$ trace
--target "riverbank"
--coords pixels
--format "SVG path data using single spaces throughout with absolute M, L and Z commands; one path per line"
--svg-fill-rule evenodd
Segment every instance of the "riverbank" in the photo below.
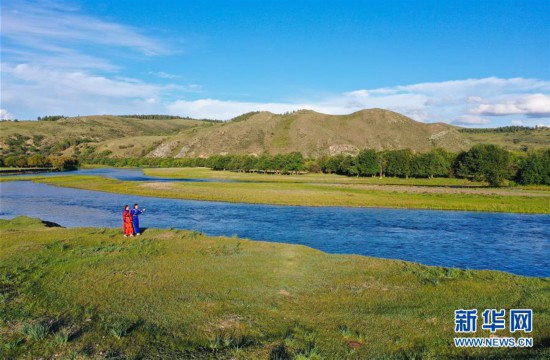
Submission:
M 306 247 L 222 237 L 210 237 L 191 231 L 147 229 L 140 238 L 122 238 L 119 229 L 91 228 L 58 228 L 35 219 L 21 217 L 10 221 L 0 220 L 0 262 L 2 294 L 0 329 L 6 345 L 0 349 L 0 357 L 109 357 L 270 358 L 358 358 L 482 357 L 511 358 L 515 357 L 544 358 L 550 355 L 547 343 L 550 336 L 550 279 L 529 278 L 493 271 L 472 271 L 424 266 L 407 262 L 356 256 L 330 255 Z M 461 308 L 532 308 L 534 348 L 512 349 L 457 349 L 452 344 L 454 333 L 453 311 Z M 526 334 L 510 334 L 507 330 L 498 332 L 499 336 L 521 336 Z M 475 336 L 489 336 L 490 332 L 479 330 Z
M 30 174 L 44 172 L 52 172 L 57 171 L 57 169 L 48 167 L 46 168 L 18 168 L 0 167 L 0 175 L 4 175 L 23 174 Z
M 97 176 L 75 175 L 45 176 L 23 176 L 15 178 L 0 178 L 0 181 L 27 180 L 59 186 L 116 193 L 191 200 L 302 206 L 386 207 L 391 208 L 500 212 L 542 214 L 550 214 L 550 192 L 548 187 L 518 187 L 492 188 L 462 179 L 445 179 L 353 178 L 335 175 L 316 174 L 298 175 L 271 175 L 219 172 L 204 169 L 145 169 L 145 174 L 172 178 L 216 178 L 226 180 L 238 180 L 233 182 L 189 182 L 121 181 Z

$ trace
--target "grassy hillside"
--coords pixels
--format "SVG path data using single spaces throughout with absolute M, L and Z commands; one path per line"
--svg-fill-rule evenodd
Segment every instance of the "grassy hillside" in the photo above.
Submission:
M 370 109 L 343 116 L 329 115 L 307 110 L 303 110 L 283 115 L 278 115 L 267 112 L 245 114 L 230 122 L 218 124 L 208 129 L 188 129 L 167 140 L 164 144 L 172 144 L 171 148 L 165 147 L 164 151 L 148 154 L 153 156 L 197 157 L 223 153 L 238 154 L 286 153 L 294 151 L 298 151 L 307 156 L 316 157 L 322 155 L 332 155 L 340 153 L 356 153 L 362 148 L 385 149 L 409 148 L 419 152 L 429 151 L 434 145 L 453 150 L 468 149 L 472 144 L 453 127 L 445 124 L 428 124 L 420 123 L 397 113 L 380 109 Z
M 428 124 L 418 122 L 395 112 L 379 109 L 369 109 L 346 115 L 328 115 L 306 110 L 280 115 L 267 112 L 246 113 L 226 123 L 215 123 L 199 120 L 169 119 L 146 120 L 113 116 L 91 116 L 70 118 L 53 121 L 0 122 L 0 156 L 24 149 L 28 152 L 37 151 L 56 154 L 72 155 L 76 152 L 108 153 L 112 157 L 202 157 L 218 154 L 251 154 L 300 152 L 305 156 L 315 157 L 343 153 L 356 154 L 360 149 L 369 148 L 377 150 L 400 149 L 408 148 L 417 152 L 426 152 L 437 146 L 452 151 L 466 150 L 476 143 L 495 143 L 512 150 L 546 148 L 550 146 L 550 129 L 531 130 L 518 133 L 465 133 L 456 127 L 442 123 Z
M 71 155 L 77 147 L 81 149 L 85 146 L 91 146 L 95 147 L 105 141 L 111 145 L 96 148 L 100 151 L 107 150 L 136 156 L 140 156 L 143 149 L 160 144 L 167 135 L 172 135 L 183 129 L 210 125 L 210 122 L 194 120 L 178 119 L 145 120 L 112 116 L 84 116 L 51 121 L 22 121 L 16 122 L 6 121 L 0 122 L 0 141 L 1 153 L 5 154 L 15 147 L 22 147 L 30 150 L 35 149 L 41 152 L 60 149 L 54 152 L 63 152 Z M 20 145 L 9 145 L 17 138 Z M 134 143 L 133 147 L 127 146 Z
M 467 139 L 473 143 L 488 143 L 498 145 L 508 150 L 516 151 L 520 151 L 542 149 L 546 149 L 550 147 L 550 128 L 539 128 L 537 129 L 532 129 L 516 132 L 511 132 L 499 133 L 495 132 L 491 133 L 466 133 L 464 134 Z
M 548 358 L 550 354 L 550 279 L 527 278 L 493 271 L 471 271 L 418 265 L 413 263 L 356 256 L 332 255 L 301 246 L 249 241 L 235 238 L 209 237 L 193 231 L 147 229 L 140 238 L 122 238 L 119 229 L 53 227 L 36 219 L 21 217 L 10 221 L 0 220 L 0 310 L 1 358 L 152 358 L 287 359 L 454 358 L 477 357 L 500 359 L 509 358 Z M 453 311 L 461 308 L 532 308 L 534 348 L 517 349 L 457 349 L 452 344 L 454 333 Z M 509 334 L 508 328 L 497 335 L 518 337 L 526 334 Z M 490 332 L 479 329 L 475 336 L 489 336 Z

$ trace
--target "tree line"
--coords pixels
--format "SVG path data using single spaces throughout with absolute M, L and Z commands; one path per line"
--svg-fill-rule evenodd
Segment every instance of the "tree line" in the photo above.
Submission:
M 390 177 L 415 178 L 454 177 L 487 182 L 493 186 L 500 186 L 507 180 L 525 185 L 534 184 L 550 185 L 550 149 L 522 154 L 512 153 L 496 145 L 475 145 L 469 150 L 458 153 L 454 153 L 438 148 L 426 153 L 415 153 L 408 149 L 379 151 L 364 148 L 357 156 L 347 155 L 323 156 L 316 159 L 306 158 L 299 152 L 285 154 L 253 156 L 249 155 L 214 155 L 207 158 L 112 158 L 109 151 L 98 153 L 88 152 L 82 154 L 78 160 L 68 160 L 60 166 L 59 159 L 74 159 L 62 157 L 45 156 L 37 154 L 29 156 L 22 155 L 0 158 L 0 165 L 15 167 L 45 167 L 52 166 L 65 168 L 79 163 L 96 164 L 123 167 L 208 167 L 214 170 L 224 170 L 284 174 L 307 172 L 335 174 L 350 176 Z
M 60 171 L 67 170 L 73 170 L 78 168 L 79 162 L 77 158 L 64 156 L 47 156 L 40 154 L 34 154 L 29 156 L 21 155 L 17 156 L 13 155 L 4 158 L 0 157 L 0 167 L 27 168 L 49 168 Z
M 67 118 L 66 116 L 62 115 L 48 115 L 42 117 L 38 116 L 37 119 L 39 121 L 56 121 L 58 120 Z
M 457 153 L 449 152 L 443 149 L 434 149 L 427 153 L 414 153 L 410 150 L 394 150 L 377 152 L 369 149 L 362 150 L 357 156 L 343 155 L 321 158 L 316 161 L 324 173 L 334 173 L 351 176 L 392 176 L 406 178 L 458 177 L 478 181 L 486 181 L 492 186 L 501 186 L 507 179 L 524 185 L 535 184 L 541 184 L 550 185 L 550 149 L 543 151 L 530 153 L 520 157 L 496 145 L 481 144 L 473 146 L 470 150 Z
M 465 133 L 511 133 L 525 131 L 539 130 L 535 127 L 521 126 L 507 126 L 495 128 L 463 128 L 459 129 L 460 132 Z
M 115 115 L 113 116 L 124 118 L 129 118 L 145 120 L 160 120 L 175 119 L 194 120 L 198 120 L 208 122 L 212 122 L 219 123 L 223 122 L 222 120 L 208 119 L 195 119 L 188 116 L 183 117 L 181 116 L 170 115 L 154 114 L 136 114 L 132 115 Z

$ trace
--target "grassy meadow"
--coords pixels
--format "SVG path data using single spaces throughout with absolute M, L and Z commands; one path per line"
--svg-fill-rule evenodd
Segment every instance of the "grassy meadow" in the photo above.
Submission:
M 345 184 L 399 185 L 428 186 L 456 186 L 471 187 L 488 186 L 483 182 L 476 182 L 465 179 L 449 178 L 410 178 L 384 177 L 381 179 L 378 177 L 352 177 L 334 174 L 313 173 L 282 175 L 254 173 L 248 173 L 232 171 L 217 171 L 204 167 L 188 167 L 184 168 L 143 168 L 144 175 L 169 178 L 195 178 L 218 179 L 231 180 L 247 182 L 298 183 L 322 183 Z
M 12 220 L 0 220 L 0 337 L 4 340 L 0 350 L 0 358 L 123 358 L 318 359 L 347 359 L 491 358 L 550 358 L 550 279 L 530 278 L 493 271 L 473 271 L 425 266 L 408 262 L 347 255 L 330 255 L 307 247 L 222 237 L 209 237 L 194 231 L 147 229 L 141 237 L 123 238 L 119 229 L 54 227 L 37 219 L 19 217 Z M 461 308 L 533 308 L 534 347 L 519 349 L 459 349 L 451 345 L 454 335 L 454 310 Z M 499 336 L 523 336 L 505 331 L 497 332 Z M 490 332 L 479 330 L 475 336 L 489 336 Z
M 402 208 L 525 213 L 550 213 L 550 193 L 548 186 L 531 187 L 489 188 L 481 183 L 475 183 L 462 179 L 437 178 L 433 179 L 364 178 L 322 174 L 284 175 L 249 174 L 223 171 L 214 171 L 203 168 L 178 168 L 176 169 L 145 169 L 145 174 L 164 177 L 185 178 L 213 178 L 236 180 L 235 182 L 142 182 L 122 181 L 95 176 L 75 175 L 49 176 L 22 176 L 15 178 L 0 178 L 0 181 L 19 180 L 30 180 L 51 185 L 117 193 L 194 200 L 304 206 L 334 206 Z

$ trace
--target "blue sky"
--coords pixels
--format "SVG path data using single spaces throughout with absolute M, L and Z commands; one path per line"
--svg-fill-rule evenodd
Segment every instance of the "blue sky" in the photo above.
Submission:
M 346 114 L 365 108 L 379 107 L 397 111 L 423 122 L 441 121 L 464 126 L 490 127 L 517 124 L 550 126 L 550 2 L 546 0 L 508 1 L 404 1 L 318 1 L 314 0 L 214 1 L 204 0 L 182 1 L 31 1 L 9 0 L 1 3 L 1 118 L 34 119 L 38 116 L 56 114 L 73 115 L 155 113 L 207 118 L 227 119 L 248 111 L 266 110 L 278 113 L 303 108 L 334 114 Z

